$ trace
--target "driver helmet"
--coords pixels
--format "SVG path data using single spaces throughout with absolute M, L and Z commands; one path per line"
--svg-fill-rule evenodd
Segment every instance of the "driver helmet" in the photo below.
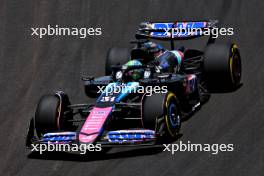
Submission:
M 148 42 L 144 44 L 148 51 L 150 55 L 154 56 L 152 57 L 157 57 L 164 52 L 165 49 L 164 48 L 162 45 L 152 42 Z
M 125 75 L 129 77 L 134 81 L 136 81 L 142 78 L 143 78 L 144 74 L 144 70 L 140 68 L 139 69 L 135 69 L 128 71 L 127 75 Z M 124 65 L 127 67 L 127 68 L 135 66 L 142 66 L 142 63 L 138 60 L 134 59 L 136 60 L 131 60 Z

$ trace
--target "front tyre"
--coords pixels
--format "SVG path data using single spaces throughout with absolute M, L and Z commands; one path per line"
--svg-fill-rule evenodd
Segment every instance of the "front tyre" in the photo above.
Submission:
M 153 94 L 150 96 L 145 96 L 143 100 L 142 109 L 142 123 L 144 128 L 154 130 L 158 135 L 160 137 L 164 139 L 167 138 L 172 138 L 176 137 L 180 130 L 181 126 L 181 115 L 179 103 L 174 93 L 170 92 L 166 94 Z
M 42 96 L 37 106 L 37 108 L 35 114 L 35 126 L 37 134 L 40 138 L 44 133 L 51 132 L 63 130 L 70 130 L 73 128 L 73 124 L 68 120 L 71 120 L 73 116 L 72 113 L 67 107 L 70 103 L 66 94 L 58 93 L 54 94 L 56 95 L 46 95 Z M 65 112 L 67 111 L 69 112 L 66 116 Z

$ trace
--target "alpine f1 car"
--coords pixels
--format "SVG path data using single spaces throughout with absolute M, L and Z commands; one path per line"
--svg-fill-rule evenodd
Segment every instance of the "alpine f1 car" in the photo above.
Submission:
M 68 95 L 62 91 L 42 96 L 36 108 L 35 116 L 31 119 L 25 145 L 31 148 L 31 144 L 42 143 L 93 144 L 99 144 L 103 146 L 132 145 L 154 145 L 166 139 L 174 139 L 179 133 L 182 120 L 195 112 L 208 98 L 210 93 L 234 91 L 240 84 L 241 74 L 241 60 L 237 44 L 216 44 L 210 35 L 204 51 L 180 47 L 175 49 L 174 40 L 186 40 L 202 36 L 202 33 L 181 33 L 173 34 L 173 28 L 198 28 L 202 30 L 216 27 L 217 21 L 200 21 L 196 22 L 177 22 L 167 23 L 147 22 L 141 23 L 136 36 L 136 40 L 131 42 L 136 45 L 132 49 L 122 48 L 113 48 L 109 50 L 106 61 L 105 76 L 96 78 L 87 76 L 82 78 L 86 95 L 97 99 L 95 103 L 71 104 Z M 171 49 L 165 49 L 160 46 L 150 42 L 151 39 L 171 41 Z M 165 57 L 165 63 L 161 64 Z M 123 91 L 112 91 L 117 89 Z

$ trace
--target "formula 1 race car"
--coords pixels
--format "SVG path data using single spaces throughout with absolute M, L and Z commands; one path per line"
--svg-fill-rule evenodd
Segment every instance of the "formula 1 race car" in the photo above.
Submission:
M 110 49 L 107 56 L 105 70 L 107 75 L 96 78 L 87 76 L 83 78 L 86 95 L 96 99 L 95 104 L 71 104 L 69 99 L 66 93 L 59 91 L 53 94 L 45 95 L 41 98 L 37 106 L 35 117 L 31 119 L 26 140 L 26 146 L 31 148 L 31 144 L 42 143 L 93 144 L 100 144 L 104 146 L 131 145 L 152 145 L 163 142 L 168 139 L 174 139 L 179 133 L 182 120 L 189 117 L 207 101 L 211 93 L 218 92 L 230 92 L 236 90 L 240 84 L 241 74 L 241 60 L 238 48 L 235 44 L 214 44 L 215 39 L 210 36 L 205 50 L 184 49 L 184 47 L 174 49 L 174 40 L 185 40 L 197 37 L 202 36 L 202 33 L 180 34 L 174 35 L 172 28 L 199 28 L 202 30 L 205 28 L 214 28 L 217 21 L 203 21 L 199 22 L 188 22 L 156 23 L 150 22 L 142 23 L 136 35 L 136 40 L 131 42 L 135 44 L 133 49 L 119 48 L 114 48 Z M 150 43 L 150 39 L 167 40 L 171 41 L 171 50 L 162 49 L 159 45 L 154 45 Z M 169 66 L 164 69 L 161 64 L 162 60 L 156 59 L 155 53 L 172 62 L 164 62 Z

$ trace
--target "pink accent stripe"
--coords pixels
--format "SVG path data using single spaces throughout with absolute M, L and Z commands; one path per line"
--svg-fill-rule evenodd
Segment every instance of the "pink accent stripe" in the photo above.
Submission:
M 184 59 L 184 53 L 180 51 L 178 51 L 182 58 L 182 63 Z
M 81 130 L 81 133 L 79 134 L 79 138 L 80 142 L 82 142 L 87 143 L 92 142 L 96 139 L 100 132 L 107 118 L 111 112 L 112 111 L 112 107 L 102 108 L 94 107 L 96 108 L 93 108 L 86 120 Z M 93 135 L 84 135 L 86 134 L 91 134 Z M 86 133 L 84 134 L 82 134 L 82 133 Z

